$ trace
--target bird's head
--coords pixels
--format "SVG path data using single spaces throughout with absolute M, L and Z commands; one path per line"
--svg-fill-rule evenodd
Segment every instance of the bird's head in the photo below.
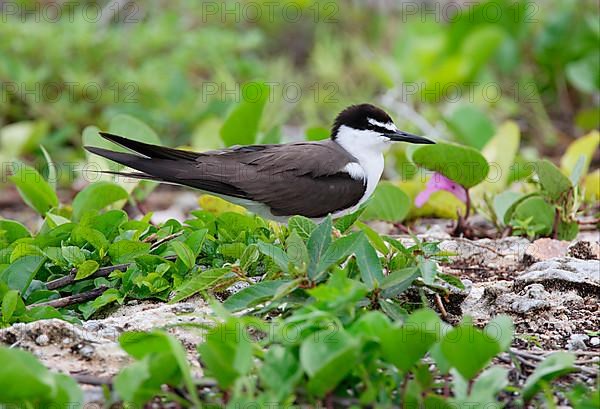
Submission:
M 370 104 L 361 104 L 359 105 L 353 105 L 343 110 L 337 117 L 334 123 L 331 136 L 333 140 L 346 147 L 350 146 L 383 151 L 388 147 L 391 142 L 405 142 L 417 144 L 434 144 L 435 142 L 426 138 L 405 132 L 398 129 L 391 118 L 386 112 L 379 108 Z

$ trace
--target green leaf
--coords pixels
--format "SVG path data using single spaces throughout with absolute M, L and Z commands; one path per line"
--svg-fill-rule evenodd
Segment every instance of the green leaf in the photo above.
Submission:
M 386 276 L 385 276 L 381 284 L 381 288 L 384 289 L 396 288 L 400 287 L 398 293 L 399 293 L 407 289 L 419 275 L 419 271 L 417 267 L 408 267 L 392 272 Z
M 541 235 L 549 235 L 552 231 L 555 214 L 555 209 L 542 198 L 538 196 L 534 196 L 525 199 L 517 205 L 512 215 L 513 225 L 515 220 L 519 220 L 524 221 L 530 219 L 529 225 L 532 226 L 532 231 Z
M 369 241 L 375 248 L 379 252 L 387 256 L 390 251 L 383 237 L 370 227 L 362 222 L 358 222 L 357 227 L 365 234 Z
M 402 371 L 406 373 L 423 357 L 438 338 L 435 327 L 436 323 L 439 325 L 439 319 L 433 311 L 429 310 L 419 310 L 410 316 L 401 328 L 390 328 L 386 331 L 382 332 L 380 336 L 380 341 L 383 357 Z
M 58 182 L 57 177 L 57 170 L 55 164 L 51 159 L 50 155 L 44 147 L 44 146 L 40 145 L 40 149 L 41 149 L 46 161 L 48 169 L 48 177 L 47 179 L 49 184 L 54 191 L 56 191 L 57 183 Z
M 73 229 L 71 238 L 74 242 L 81 246 L 83 246 L 88 243 L 92 245 L 96 250 L 105 249 L 109 247 L 109 243 L 104 234 L 94 228 L 78 225 Z
M 493 405 L 497 404 L 497 396 L 508 384 L 508 369 L 497 366 L 492 366 L 481 373 L 472 385 L 470 393 L 468 393 L 469 388 L 468 383 L 458 373 L 453 373 L 454 381 L 454 391 L 455 397 L 454 402 L 462 407 L 467 406 L 472 402 L 476 402 L 481 405 Z
M 2 310 L 2 319 L 5 323 L 9 323 L 16 309 L 18 301 L 20 297 L 17 290 L 10 290 L 4 294 L 2 301 L 1 312 Z
M 84 212 L 100 210 L 113 203 L 120 200 L 127 199 L 128 195 L 127 191 L 120 186 L 111 182 L 101 181 L 89 185 L 76 195 L 72 203 L 73 211 L 73 220 L 77 221 L 83 216 Z
M 296 230 L 292 230 L 288 237 L 286 241 L 286 253 L 289 261 L 290 261 L 301 271 L 305 271 L 308 266 L 310 260 L 307 247 L 305 243 L 297 232 Z
M 250 268 L 252 264 L 258 261 L 260 257 L 260 251 L 257 244 L 249 244 L 244 250 L 240 257 L 240 261 L 239 263 L 242 270 L 246 271 Z
M 292 351 L 279 345 L 275 344 L 269 347 L 265 355 L 263 363 L 259 370 L 259 374 L 262 384 L 275 393 L 275 397 L 277 401 L 282 402 L 293 392 L 303 373 L 299 361 Z
M 318 274 L 317 267 L 323 255 L 331 243 L 332 237 L 332 221 L 330 215 L 324 220 L 318 226 L 311 234 L 308 241 L 307 246 L 310 258 L 310 261 L 308 269 L 308 276 L 312 279 Z
M 334 227 L 342 234 L 347 232 L 352 226 L 360 217 L 366 209 L 366 206 L 361 206 L 358 210 L 354 212 L 337 219 L 334 224 Z
M 310 237 L 312 233 L 316 228 L 317 224 L 311 220 L 305 217 L 301 216 L 292 216 L 288 221 L 288 226 L 289 230 L 296 230 L 302 239 L 306 241 Z
M 174 303 L 179 302 L 201 291 L 208 289 L 218 282 L 224 275 L 231 271 L 229 268 L 216 268 L 214 269 L 209 269 L 193 276 L 187 281 L 181 284 L 176 290 L 174 297 L 168 303 Z
M 411 206 L 411 202 L 409 196 L 405 193 L 400 188 L 389 182 L 381 182 L 375 190 L 362 216 L 362 220 L 382 220 L 392 222 L 401 222 L 407 216 Z
M 252 307 L 258 304 L 266 301 L 274 297 L 280 287 L 284 286 L 290 283 L 290 280 L 273 280 L 271 281 L 263 281 L 245 288 L 229 297 L 223 304 L 224 307 L 233 312 Z
M 269 98 L 269 87 L 265 84 L 261 82 L 253 82 L 243 87 L 242 91 L 242 100 L 231 112 L 225 121 L 220 131 L 221 137 L 226 146 L 239 145 L 248 145 L 256 143 L 257 136 L 260 122 L 265 105 Z
M 493 203 L 493 208 L 496 215 L 497 221 L 502 224 L 505 224 L 505 222 L 508 210 L 520 199 L 523 197 L 523 194 L 507 190 L 498 194 L 494 196 Z M 510 217 L 507 219 L 510 220 Z
M 558 224 L 557 231 L 557 239 L 562 240 L 569 241 L 574 240 L 579 232 L 579 225 L 577 221 L 571 221 L 571 222 L 560 220 Z
M 9 288 L 19 291 L 22 294 L 24 294 L 31 282 L 45 262 L 46 258 L 38 255 L 29 255 L 20 258 L 0 273 L 0 279 L 7 284 Z
M 446 360 L 466 379 L 472 379 L 490 362 L 493 357 L 501 351 L 499 343 L 489 335 L 470 325 L 462 324 L 449 331 L 444 337 L 441 344 L 441 349 Z
M 597 51 L 589 53 L 584 57 L 576 61 L 571 62 L 566 65 L 565 73 L 568 79 L 576 88 L 585 93 L 592 94 L 600 90 L 600 75 L 597 73 L 600 72 L 600 52 Z
M 340 327 L 333 330 L 328 329 L 317 332 L 306 338 L 302 343 L 300 347 L 300 361 L 304 370 L 309 375 L 308 390 L 318 396 L 323 396 L 328 392 L 334 389 L 340 381 L 346 377 L 352 370 L 355 366 L 358 359 L 359 353 L 360 342 Z
M 482 149 L 494 135 L 494 124 L 476 105 L 461 105 L 453 111 L 451 115 L 445 119 L 446 121 L 460 142 L 478 149 Z
M 133 261 L 138 257 L 147 254 L 150 248 L 151 244 L 132 240 L 121 240 L 111 244 L 108 250 L 110 258 L 116 263 L 125 263 Z
M 31 353 L 15 348 L 0 347 L 0 360 L 3 364 L 0 368 L 0 387 L 2 391 L 0 402 L 10 405 L 21 403 L 28 407 L 49 407 L 53 406 L 65 407 L 74 402 L 83 402 L 83 394 L 74 380 L 67 376 L 60 374 L 55 374 L 47 370 Z
M 553 163 L 546 159 L 544 159 L 537 162 L 537 172 L 542 188 L 552 200 L 558 200 L 561 196 L 572 188 L 571 181 L 565 176 L 562 173 Z
M 550 355 L 541 362 L 527 380 L 522 390 L 522 395 L 525 402 L 529 402 L 541 388 L 543 383 L 551 382 L 550 381 L 574 370 L 575 355 L 561 350 Z
M 75 280 L 80 280 L 84 279 L 88 277 L 97 271 L 99 267 L 99 265 L 96 261 L 92 260 L 87 260 L 81 264 L 77 267 L 77 273 L 75 277 Z
M 285 251 L 281 248 L 272 244 L 259 241 L 257 244 L 259 249 L 263 254 L 272 259 L 283 272 L 289 273 L 289 267 L 290 261 Z
M 230 388 L 239 377 L 245 375 L 251 369 L 252 363 L 252 346 L 245 328 L 235 319 L 230 319 L 224 323 L 219 324 L 214 328 L 210 330 L 206 337 L 206 341 L 198 346 L 198 350 L 200 358 L 205 365 L 208 373 L 216 379 L 222 389 L 226 390 Z
M 356 259 L 363 283 L 371 290 L 379 286 L 384 280 L 383 271 L 381 263 L 375 250 L 364 235 L 363 237 L 356 246 L 355 251 Z
M 346 258 L 352 253 L 353 253 L 357 245 L 364 239 L 364 235 L 360 233 L 355 233 L 338 239 L 332 243 L 318 261 L 316 268 L 316 273 L 315 277 L 317 277 L 337 262 Z
M 30 237 L 30 234 L 26 227 L 17 221 L 0 219 L 0 244 L 5 243 L 6 246 L 21 238 Z
M 580 182 L 580 176 L 587 174 L 593 155 L 597 150 L 600 143 L 600 133 L 595 130 L 586 135 L 577 139 L 570 144 L 560 161 L 561 170 L 566 174 L 572 175 L 580 158 L 584 157 L 582 166 L 579 172 L 579 176 L 570 181 L 575 185 Z
M 76 246 L 63 246 L 61 249 L 61 255 L 70 265 L 74 266 L 78 266 L 86 261 L 86 253 L 80 248 Z
M 17 164 L 13 174 L 9 178 L 16 186 L 21 196 L 27 205 L 34 209 L 38 213 L 43 216 L 50 209 L 58 206 L 59 202 L 56 193 L 50 185 L 34 168 L 21 164 Z
M 512 121 L 507 121 L 500 126 L 494 136 L 485 146 L 482 151 L 483 156 L 485 157 L 490 166 L 490 169 L 486 179 L 475 188 L 474 193 L 481 196 L 485 193 L 493 194 L 501 192 L 506 188 L 509 179 L 511 168 L 514 164 L 515 158 L 519 148 L 520 140 L 520 131 L 518 125 Z
M 175 252 L 179 260 L 181 260 L 186 267 L 190 270 L 195 264 L 196 258 L 193 251 L 184 243 L 180 241 L 170 241 L 170 245 Z
M 79 305 L 78 309 L 82 312 L 83 316 L 86 320 L 94 314 L 98 310 L 103 307 L 116 301 L 122 303 L 124 297 L 117 289 L 111 288 L 107 290 L 94 300 L 88 302 L 84 304 Z
M 489 170 L 488 163 L 483 155 L 473 148 L 443 142 L 439 142 L 434 145 L 425 145 L 416 149 L 412 155 L 412 161 L 416 164 L 430 170 L 440 173 L 445 176 L 468 189 L 478 184 L 484 180 L 488 174 Z
M 483 331 L 498 343 L 501 351 L 507 351 L 512 343 L 514 331 L 514 325 L 512 319 L 506 315 L 497 315 L 487 323 Z
M 424 283 L 429 285 L 433 284 L 437 274 L 438 268 L 437 262 L 431 259 L 427 259 L 422 256 L 417 256 L 417 264 L 421 273 L 422 278 Z

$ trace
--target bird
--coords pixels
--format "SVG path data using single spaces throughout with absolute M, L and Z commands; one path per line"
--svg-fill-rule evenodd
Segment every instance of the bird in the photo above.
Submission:
M 354 212 L 371 197 L 382 175 L 384 168 L 384 154 L 393 142 L 403 142 L 418 144 L 435 144 L 432 140 L 399 130 L 389 115 L 382 109 L 367 103 L 348 106 L 334 120 L 330 139 L 280 144 L 262 144 L 232 147 L 224 149 L 201 152 L 194 152 L 149 144 L 106 132 L 99 132 L 102 137 L 133 152 L 129 153 L 110 150 L 98 147 L 84 146 L 87 151 L 133 169 L 138 172 L 105 172 L 124 176 L 192 187 L 246 208 L 251 212 L 268 219 L 286 223 L 290 217 L 300 215 L 318 222 L 330 215 L 334 219 Z

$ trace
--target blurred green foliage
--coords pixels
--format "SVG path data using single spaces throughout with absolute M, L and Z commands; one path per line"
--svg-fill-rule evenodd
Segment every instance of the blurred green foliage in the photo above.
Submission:
M 373 6 L 364 3 L 306 0 L 287 0 L 274 7 L 268 2 L 195 2 L 183 0 L 122 3 L 90 0 L 50 7 L 46 2 L 23 0 L 3 4 L 0 44 L 0 126 L 34 120 L 31 139 L 20 137 L 19 149 L 8 147 L 16 137 L 14 130 L 2 132 L 2 157 L 35 151 L 40 133 L 53 157 L 60 147 L 78 145 L 80 132 L 91 123 L 106 128 L 112 117 L 120 113 L 131 114 L 151 126 L 170 144 L 196 143 L 203 148 L 223 143 L 206 133 L 215 131 L 214 121 L 220 124 L 241 96 L 244 85 L 260 79 L 268 82 L 271 92 L 259 130 L 266 132 L 284 124 L 327 127 L 337 111 L 348 103 L 383 100 L 406 128 L 422 127 L 401 106 L 408 105 L 450 138 L 480 149 L 493 134 L 493 123 L 512 117 L 523 121 L 526 137 L 533 137 L 537 146 L 556 143 L 557 129 L 571 137 L 598 126 L 600 113 L 597 96 L 600 89 L 600 27 L 597 1 L 553 0 L 543 4 L 522 0 L 492 0 L 447 7 L 444 3 Z M 69 158 L 71 150 L 58 152 Z

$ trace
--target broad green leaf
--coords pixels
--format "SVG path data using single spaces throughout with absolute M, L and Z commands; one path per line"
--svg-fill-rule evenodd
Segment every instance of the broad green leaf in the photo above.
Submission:
M 311 220 L 305 217 L 301 216 L 292 216 L 288 221 L 288 226 L 289 230 L 296 230 L 302 239 L 306 241 L 310 236 L 317 226 L 317 224 Z
M 117 289 L 111 288 L 107 290 L 94 300 L 88 302 L 84 304 L 79 305 L 78 309 L 82 312 L 83 316 L 86 320 L 94 314 L 98 310 L 103 307 L 116 301 L 122 304 L 124 297 Z
M 56 193 L 50 185 L 34 168 L 21 164 L 16 164 L 13 174 L 9 178 L 16 186 L 21 196 L 27 205 L 34 209 L 38 213 L 43 216 L 49 210 L 54 207 L 58 206 L 59 202 Z
M 73 229 L 71 238 L 74 242 L 81 246 L 83 246 L 88 243 L 92 245 L 96 250 L 105 249 L 109 247 L 109 243 L 103 233 L 93 228 L 81 225 L 78 225 Z
M 274 297 L 280 287 L 287 285 L 291 280 L 273 280 L 271 281 L 264 281 L 250 286 L 230 296 L 223 304 L 224 307 L 233 312 L 252 307 L 258 304 L 266 301 Z
M 251 266 L 251 265 L 259 260 L 260 256 L 260 251 L 257 244 L 251 244 L 246 247 L 241 255 L 239 264 L 243 271 L 247 271 Z
M 74 266 L 78 266 L 86 261 L 86 253 L 80 248 L 76 246 L 63 246 L 61 249 L 61 255 L 70 265 Z
M 382 220 L 392 222 L 401 222 L 407 215 L 411 206 L 411 202 L 409 196 L 398 187 L 389 182 L 381 182 L 377 187 L 364 212 L 362 216 L 362 220 Z
M 286 241 L 286 253 L 289 261 L 290 261 L 301 271 L 305 271 L 308 266 L 310 259 L 307 247 L 305 243 L 297 232 L 296 230 L 292 230 L 288 237 Z
M 561 170 L 566 174 L 571 175 L 576 167 L 579 160 L 582 156 L 584 158 L 582 167 L 580 170 L 580 176 L 587 174 L 593 155 L 597 150 L 600 143 L 600 134 L 596 129 L 586 135 L 577 139 L 569 145 L 566 151 L 563 155 L 560 161 Z M 572 180 L 573 184 L 578 184 L 581 178 L 577 176 L 576 180 Z
M 557 227 L 556 231 L 558 240 L 562 240 L 569 241 L 574 240 L 579 232 L 579 225 L 577 221 L 566 221 L 560 220 Z
M 124 263 L 134 261 L 137 257 L 148 254 L 151 244 L 132 240 L 121 240 L 111 244 L 108 250 L 108 253 L 113 262 L 118 263 Z
M 529 402 L 542 387 L 542 382 L 550 382 L 550 381 L 574 370 L 575 356 L 571 353 L 560 351 L 552 354 L 547 357 L 537 366 L 532 374 L 528 378 L 524 386 L 523 385 L 522 395 L 525 402 Z
M 596 52 L 589 53 L 584 57 L 576 61 L 571 62 L 565 66 L 565 70 L 566 76 L 571 84 L 584 93 L 591 94 L 597 93 L 600 88 L 600 75 L 597 73 L 600 72 L 600 52 L 596 47 Z
M 201 291 L 208 289 L 218 282 L 224 275 L 231 271 L 229 268 L 217 268 L 206 270 L 194 275 L 187 281 L 181 284 L 176 290 L 174 297 L 168 303 L 174 303 L 179 302 Z
M 44 146 L 40 145 L 41 149 L 46 161 L 48 169 L 48 175 L 47 180 L 52 189 L 56 192 L 57 182 L 58 184 L 57 175 L 57 171 L 55 163 L 52 160 L 49 154 Z
M 179 260 L 181 260 L 186 267 L 190 270 L 195 264 L 195 260 L 196 258 L 193 251 L 183 242 L 179 241 L 170 241 L 170 245 L 175 252 Z
M 369 242 L 366 237 L 363 236 L 361 240 L 356 245 L 355 252 L 357 264 L 358 265 L 363 283 L 371 290 L 379 286 L 384 281 L 383 271 L 381 263 L 375 250 Z
M 422 256 L 417 256 L 417 263 L 424 283 L 429 285 L 433 285 L 438 269 L 437 262 L 431 259 L 427 259 Z
M 493 339 L 497 341 L 500 347 L 501 351 L 506 351 L 511 345 L 513 339 L 514 329 L 514 325 L 512 320 L 509 316 L 505 315 L 498 315 L 488 322 L 483 331 Z
M 309 375 L 308 390 L 318 396 L 323 396 L 328 392 L 334 389 L 341 380 L 345 378 L 355 366 L 359 356 L 359 352 L 360 342 L 343 329 L 340 328 L 333 331 L 329 329 L 323 330 L 315 333 L 306 338 L 302 343 L 300 347 L 300 361 L 304 370 Z
M 316 277 L 340 260 L 347 258 L 352 253 L 353 253 L 356 247 L 364 237 L 361 233 L 354 233 L 353 234 L 340 238 L 333 242 L 318 261 L 316 268 Z
M 263 254 L 272 259 L 283 272 L 288 273 L 289 269 L 290 260 L 287 255 L 285 251 L 281 248 L 275 245 L 261 241 L 257 243 L 259 249 Z
M 160 145 L 161 141 L 157 133 L 144 122 L 132 116 L 124 114 L 118 114 L 111 119 L 109 126 L 109 131 L 114 134 L 121 135 L 134 140 L 151 144 Z M 112 144 L 112 148 L 114 148 L 115 144 Z
M 346 233 L 352 226 L 360 217 L 366 209 L 366 206 L 361 206 L 359 209 L 352 213 L 339 218 L 335 221 L 334 226 L 341 234 Z
M 451 115 L 446 118 L 446 121 L 460 142 L 478 149 L 482 149 L 494 135 L 494 124 L 476 105 L 461 105 L 453 111 Z
M 541 235 L 549 235 L 552 231 L 555 214 L 555 209 L 542 198 L 538 196 L 534 196 L 532 197 L 528 197 L 517 205 L 512 215 L 512 221 L 518 220 L 525 221 L 530 220 L 529 224 L 534 232 Z M 515 223 L 511 222 L 511 224 L 515 225 Z
M 311 234 L 307 243 L 307 248 L 309 253 L 310 261 L 308 269 L 308 276 L 312 279 L 318 274 L 317 267 L 323 255 L 331 243 L 332 237 L 332 221 L 330 215 L 324 220 L 318 226 Z
M 473 193 L 481 197 L 484 193 L 494 194 L 503 191 L 506 187 L 509 179 L 511 167 L 514 163 L 516 155 L 518 151 L 520 142 L 520 131 L 518 125 L 512 121 L 507 121 L 500 126 L 494 136 L 485 146 L 482 151 L 483 156 L 485 157 L 490 167 L 486 180 L 481 183 L 475 188 Z
M 275 344 L 268 348 L 264 358 L 264 361 L 259 371 L 259 376 L 263 384 L 275 393 L 276 401 L 282 401 L 293 392 L 303 373 L 298 359 L 291 349 Z
M 412 283 L 420 274 L 420 273 L 417 267 L 407 267 L 390 273 L 384 278 L 381 284 L 381 288 L 385 290 L 386 289 L 394 288 L 399 293 L 407 289 Z
M 18 301 L 20 297 L 17 290 L 10 290 L 4 294 L 2 301 L 1 312 L 2 310 L 2 319 L 5 323 L 9 323 L 16 309 Z
M 478 184 L 484 180 L 488 174 L 489 170 L 489 166 L 484 156 L 473 148 L 443 142 L 439 142 L 434 145 L 425 145 L 416 149 L 412 155 L 412 162 L 429 170 L 437 172 L 443 175 L 468 189 Z
M 250 341 L 249 335 L 237 319 L 230 319 L 224 323 L 219 324 L 207 334 L 205 342 L 199 345 L 197 349 L 208 373 L 218 381 L 220 387 L 225 390 L 230 388 L 239 377 L 244 375 L 251 369 L 252 363 L 252 345 Z
M 537 162 L 537 172 L 542 188 L 552 200 L 557 200 L 564 194 L 569 191 L 572 187 L 570 180 L 551 162 L 546 159 L 544 159 Z
M 30 234 L 26 227 L 17 221 L 0 219 L 0 244 L 4 242 L 6 246 L 21 238 L 30 237 Z
M 221 137 L 226 146 L 239 145 L 248 145 L 256 143 L 260 122 L 265 105 L 269 98 L 269 87 L 265 84 L 261 82 L 252 82 L 242 87 L 242 100 L 236 105 L 227 118 L 220 131 Z
M 86 211 L 100 210 L 113 203 L 120 200 L 126 199 L 128 195 L 127 191 L 122 187 L 111 182 L 101 181 L 89 185 L 76 195 L 72 203 L 73 211 L 73 219 L 76 221 L 80 219 Z
M 76 386 L 74 381 L 65 380 L 63 375 L 54 374 L 49 371 L 30 353 L 17 348 L 0 347 L 0 360 L 3 364 L 0 368 L 0 402 L 13 406 L 16 402 L 25 403 L 32 407 L 36 404 L 42 404 L 44 408 L 54 405 L 64 406 L 70 402 L 83 402 L 83 394 Z M 22 387 L 14 387 L 18 384 Z
M 470 394 L 468 383 L 460 374 L 453 372 L 454 394 L 454 398 L 453 402 L 461 406 L 466 406 L 473 402 L 476 402 L 481 405 L 493 405 L 497 404 L 497 396 L 508 384 L 508 369 L 497 366 L 492 366 L 481 373 L 477 378 L 471 387 Z
M 444 337 L 440 346 L 445 358 L 464 378 L 469 380 L 474 378 L 491 360 L 496 355 L 501 351 L 499 343 L 489 335 L 470 325 L 462 324 L 449 331 Z
M 369 241 L 375 248 L 379 252 L 387 256 L 390 251 L 384 240 L 380 234 L 367 225 L 361 222 L 357 222 L 357 227 L 365 234 Z
M 18 260 L 11 264 L 4 270 L 0 274 L 0 279 L 7 284 L 9 288 L 17 290 L 22 294 L 24 294 L 31 282 L 45 262 L 46 258 L 42 256 L 34 255 L 30 255 L 19 258 Z
M 400 328 L 391 328 L 380 335 L 381 339 L 380 342 L 384 359 L 393 364 L 403 372 L 407 372 L 422 358 L 437 339 L 437 335 L 435 333 L 421 329 L 419 325 L 414 325 L 406 325 Z
M 499 223 L 504 224 L 505 222 L 507 212 L 518 200 L 522 198 L 523 194 L 516 192 L 508 191 L 508 190 L 498 194 L 494 196 L 493 203 L 493 208 L 497 219 Z
M 81 264 L 77 267 L 77 272 L 75 278 L 75 280 L 80 280 L 84 279 L 88 277 L 97 271 L 99 267 L 99 265 L 96 261 L 92 260 L 87 260 Z

